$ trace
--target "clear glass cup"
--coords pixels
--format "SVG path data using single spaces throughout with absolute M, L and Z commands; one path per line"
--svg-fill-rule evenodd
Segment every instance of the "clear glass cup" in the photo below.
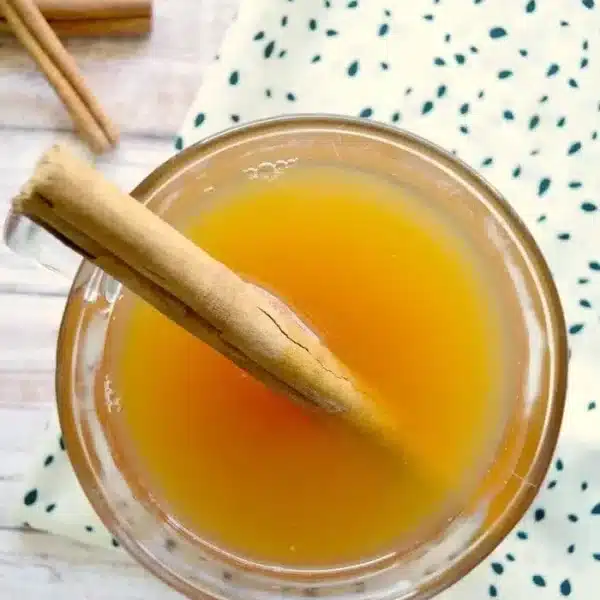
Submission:
M 360 120 L 325 116 L 298 116 L 269 119 L 224 132 L 186 149 L 154 171 L 131 194 L 169 222 L 179 202 L 203 201 L 203 193 L 224 185 L 234 177 L 267 178 L 295 164 L 330 164 L 369 171 L 410 187 L 420 197 L 444 207 L 465 224 L 491 267 L 505 278 L 505 293 L 513 299 L 515 335 L 521 342 L 514 350 L 514 360 L 525 366 L 524 375 L 509 381 L 514 399 L 492 466 L 472 491 L 459 515 L 430 529 L 421 543 L 363 564 L 328 570 L 276 569 L 244 561 L 190 537 L 154 502 L 151 490 L 146 490 L 114 440 L 114 425 L 119 418 L 119 404 L 103 381 L 102 358 L 112 308 L 121 291 L 120 284 L 64 247 L 20 214 L 10 213 L 5 224 L 5 241 L 10 248 L 73 280 L 58 338 L 56 384 L 58 408 L 66 446 L 81 486 L 105 525 L 135 559 L 173 588 L 195 600 L 206 597 L 263 600 L 320 596 L 339 599 L 350 597 L 360 600 L 424 599 L 432 597 L 464 576 L 493 550 L 521 518 L 537 493 L 553 454 L 563 413 L 567 370 L 566 334 L 563 315 L 551 274 L 529 232 L 504 199 L 478 175 L 449 154 L 422 139 L 395 128 Z

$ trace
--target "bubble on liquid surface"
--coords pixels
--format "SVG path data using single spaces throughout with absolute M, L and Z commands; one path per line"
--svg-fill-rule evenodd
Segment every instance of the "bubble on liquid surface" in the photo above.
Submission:
M 250 167 L 243 169 L 243 173 L 251 180 L 257 180 L 272 181 L 278 178 L 285 170 L 298 162 L 298 158 L 290 158 L 288 159 L 279 159 L 274 162 L 263 162 L 255 167 Z

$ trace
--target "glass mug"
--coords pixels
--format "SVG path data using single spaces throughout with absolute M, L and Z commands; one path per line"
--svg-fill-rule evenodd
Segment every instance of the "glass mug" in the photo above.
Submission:
M 514 400 L 488 473 L 481 476 L 459 515 L 440 524 L 416 545 L 363 564 L 332 569 L 310 570 L 266 567 L 245 561 L 191 537 L 158 507 L 113 443 L 112 427 L 119 414 L 109 391 L 97 385 L 111 311 L 120 293 L 120 284 L 66 248 L 21 215 L 11 212 L 5 225 L 5 242 L 15 251 L 73 280 L 60 329 L 57 352 L 56 389 L 60 420 L 69 456 L 82 488 L 105 525 L 135 559 L 170 586 L 193 599 L 206 597 L 263 600 L 320 596 L 361 600 L 428 599 L 459 580 L 481 561 L 502 541 L 530 505 L 545 475 L 555 447 L 564 408 L 567 362 L 565 326 L 560 303 L 549 271 L 529 232 L 504 200 L 486 182 L 457 159 L 424 140 L 397 129 L 361 120 L 324 116 L 296 116 L 270 119 L 226 131 L 187 148 L 154 171 L 131 194 L 168 221 L 179 201 L 202 201 L 202 190 L 218 188 L 241 174 L 253 178 L 266 178 L 297 163 L 340 165 L 373 173 L 409 187 L 416 195 L 450 210 L 467 227 L 491 268 L 504 278 L 504 291 L 516 307 L 510 321 L 518 344 L 512 349 L 513 361 L 524 369 L 507 384 Z

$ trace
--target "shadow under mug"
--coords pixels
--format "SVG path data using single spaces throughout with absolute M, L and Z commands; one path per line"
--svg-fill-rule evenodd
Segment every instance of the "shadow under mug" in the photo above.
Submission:
M 454 583 L 482 561 L 517 523 L 531 503 L 545 475 L 555 447 L 564 408 L 567 365 L 565 325 L 558 296 L 547 265 L 527 229 L 499 193 L 460 161 L 428 142 L 397 129 L 365 121 L 331 116 L 291 116 L 271 119 L 232 129 L 193 145 L 157 168 L 131 194 L 168 221 L 178 202 L 203 202 L 203 190 L 217 189 L 241 174 L 251 178 L 266 178 L 295 164 L 330 164 L 367 171 L 411 188 L 420 199 L 445 206 L 466 224 L 489 261 L 507 278 L 506 289 L 518 308 L 522 348 L 513 350 L 525 358 L 526 376 L 514 382 L 514 402 L 490 471 L 503 484 L 491 486 L 484 476 L 461 513 L 412 549 L 351 567 L 318 571 L 269 568 L 246 562 L 190 537 L 153 501 L 119 451 L 112 434 L 112 424 L 118 417 L 118 407 L 102 383 L 103 351 L 112 308 L 120 293 L 120 284 L 89 263 L 82 260 L 21 215 L 10 213 L 4 228 L 8 247 L 73 280 L 60 329 L 57 352 L 56 391 L 61 425 L 69 456 L 82 488 L 103 522 L 134 558 L 171 587 L 194 599 L 207 597 L 264 600 L 321 596 L 336 599 L 377 600 L 428 599 Z

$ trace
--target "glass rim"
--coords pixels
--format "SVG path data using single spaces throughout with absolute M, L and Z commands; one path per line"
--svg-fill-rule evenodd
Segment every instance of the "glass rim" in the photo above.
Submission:
M 484 560 L 514 527 L 533 501 L 545 476 L 555 449 L 564 411 L 567 379 L 567 360 L 566 327 L 561 303 L 552 275 L 541 251 L 527 227 L 507 201 L 487 180 L 461 160 L 437 145 L 419 136 L 396 127 L 359 118 L 322 114 L 300 114 L 267 118 L 236 126 L 209 136 L 183 149 L 157 167 L 129 193 L 140 202 L 145 202 L 168 181 L 181 174 L 194 163 L 207 157 L 220 145 L 228 148 L 255 136 L 271 133 L 289 133 L 296 127 L 302 129 L 349 131 L 361 135 L 372 133 L 389 142 L 412 146 L 437 166 L 444 166 L 462 182 L 479 190 L 482 197 L 509 225 L 532 260 L 530 267 L 535 276 L 537 289 L 545 305 L 544 314 L 552 342 L 548 344 L 550 380 L 546 412 L 542 431 L 529 468 L 528 477 L 520 485 L 505 509 L 471 546 L 462 552 L 457 560 L 419 585 L 417 596 L 423 599 L 436 595 L 463 577 Z M 68 296 L 59 331 L 57 346 L 56 391 L 59 418 L 67 452 L 80 485 L 93 508 L 109 531 L 113 532 L 117 523 L 115 512 L 103 498 L 93 492 L 94 476 L 85 447 L 77 431 L 71 399 L 63 397 L 59 383 L 60 369 L 65 353 L 73 350 L 64 343 L 65 321 L 73 296 L 73 287 Z M 120 540 L 128 553 L 147 570 L 182 594 L 198 594 L 197 590 L 153 557 L 134 537 Z

